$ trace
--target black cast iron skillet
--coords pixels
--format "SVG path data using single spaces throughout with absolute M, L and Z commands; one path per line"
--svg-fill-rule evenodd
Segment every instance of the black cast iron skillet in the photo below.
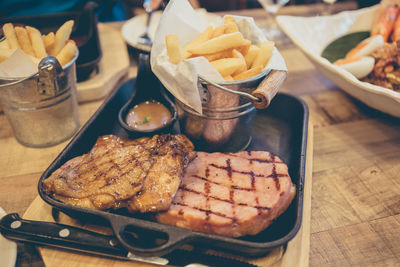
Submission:
M 153 220 L 151 214 L 130 214 L 123 210 L 115 211 L 102 211 L 83 208 L 64 203 L 54 199 L 43 191 L 42 183 L 47 178 L 57 169 L 68 160 L 88 152 L 93 146 L 99 136 L 113 134 L 125 138 L 132 138 L 132 134 L 128 132 L 118 123 L 118 114 L 119 110 L 131 96 L 134 90 L 135 80 L 130 80 L 117 89 L 106 99 L 104 103 L 51 164 L 42 175 L 38 184 L 38 191 L 42 199 L 57 210 L 61 211 L 74 218 L 86 223 L 108 225 L 112 228 L 115 236 L 126 249 L 135 254 L 145 256 L 155 256 L 167 254 L 182 245 L 189 243 L 197 246 L 220 249 L 246 256 L 256 256 L 263 255 L 274 248 L 285 244 L 295 236 L 301 225 L 303 202 L 303 188 L 305 180 L 305 163 L 308 117 L 308 108 L 302 100 L 294 96 L 283 93 L 278 93 L 267 110 L 258 110 L 255 118 L 252 137 L 252 143 L 247 150 L 267 150 L 279 156 L 289 166 L 289 173 L 296 188 L 296 197 L 286 211 L 269 227 L 255 236 L 246 236 L 239 238 L 233 238 L 197 232 L 158 223 Z M 176 123 L 171 133 L 179 132 L 179 128 Z M 195 150 L 201 150 L 200 146 Z

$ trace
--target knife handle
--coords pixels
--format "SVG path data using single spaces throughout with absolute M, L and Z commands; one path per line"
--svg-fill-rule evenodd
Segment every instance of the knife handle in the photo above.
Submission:
M 27 242 L 35 244 L 65 248 L 81 251 L 91 251 L 100 254 L 111 254 L 125 256 L 127 252 L 113 236 L 105 235 L 71 226 L 55 223 L 26 220 L 21 218 L 17 213 L 13 213 L 4 216 L 0 222 L 0 230 L 3 236 L 11 240 Z

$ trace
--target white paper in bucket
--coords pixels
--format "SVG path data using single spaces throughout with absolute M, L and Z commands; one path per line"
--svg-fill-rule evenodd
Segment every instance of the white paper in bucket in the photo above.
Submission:
M 167 6 L 162 16 L 154 38 L 151 53 L 151 62 L 152 70 L 162 83 L 177 99 L 197 112 L 202 114 L 202 105 L 200 95 L 198 89 L 198 77 L 201 76 L 209 80 L 216 82 L 223 81 L 222 77 L 208 61 L 205 57 L 200 57 L 183 60 L 177 65 L 170 63 L 166 49 L 165 40 L 165 36 L 169 34 L 178 34 L 180 42 L 182 46 L 186 44 L 193 39 L 206 28 L 207 23 L 202 21 L 198 15 L 193 9 L 187 0 L 171 0 Z M 252 18 L 247 17 L 233 16 L 238 24 L 239 31 L 243 34 L 244 38 L 248 39 L 255 44 L 259 44 L 267 40 Z M 266 68 L 278 70 L 287 70 L 285 62 L 278 50 L 274 48 L 273 53 L 266 67 Z

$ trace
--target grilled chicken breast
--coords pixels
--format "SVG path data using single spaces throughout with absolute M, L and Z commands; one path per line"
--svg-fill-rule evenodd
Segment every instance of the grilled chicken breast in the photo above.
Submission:
M 157 218 L 159 222 L 198 231 L 234 237 L 246 235 L 254 235 L 265 229 L 282 213 L 287 209 L 295 195 L 295 188 L 289 176 L 287 166 L 277 157 L 268 152 L 260 151 L 249 152 L 245 151 L 233 154 L 225 153 L 210 153 L 197 152 L 197 156 L 186 169 L 179 189 L 168 211 L 157 213 Z
M 135 196 L 129 199 L 127 203 L 127 207 L 130 212 L 140 211 L 141 212 L 151 212 L 168 209 L 174 196 L 178 189 L 180 184 L 184 169 L 194 157 L 195 153 L 190 153 L 194 148 L 192 143 L 183 135 L 176 135 L 171 139 L 169 141 L 159 145 L 157 151 L 153 156 L 152 161 L 154 162 L 148 173 L 144 182 L 142 190 Z
M 98 137 L 96 143 L 89 153 L 71 159 L 58 169 L 47 179 L 43 183 L 44 190 L 55 198 L 64 202 L 83 207 L 103 210 L 111 208 L 115 209 L 126 206 L 133 206 L 132 210 L 146 211 L 149 206 L 152 211 L 163 209 L 167 209 L 179 186 L 184 167 L 188 164 L 189 155 L 193 149 L 191 142 L 183 135 L 156 135 L 152 137 L 145 137 L 133 140 L 125 139 L 110 135 Z M 158 193 L 154 199 L 155 194 L 151 187 L 157 178 L 161 178 L 157 187 Z M 137 208 L 135 204 L 135 198 L 139 198 L 140 204 Z M 174 168 L 168 168 L 168 164 L 174 164 Z M 151 193 L 151 197 L 145 196 Z

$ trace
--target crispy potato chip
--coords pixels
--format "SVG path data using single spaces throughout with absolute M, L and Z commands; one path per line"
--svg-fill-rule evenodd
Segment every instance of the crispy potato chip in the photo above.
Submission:
M 210 62 L 219 73 L 224 77 L 230 75 L 232 75 L 236 70 L 242 66 L 242 62 L 241 59 L 237 58 L 224 58 L 214 61 Z
M 19 44 L 23 51 L 27 54 L 33 56 L 35 56 L 31 42 L 26 29 L 22 27 L 18 27 L 18 26 L 14 28 Z
M 205 42 L 211 38 L 211 35 L 213 31 L 213 27 L 212 26 L 208 26 L 207 28 L 194 39 L 187 44 L 183 47 L 183 54 L 184 58 L 189 58 L 191 55 L 192 54 L 188 52 L 188 50 L 200 44 Z
M 7 23 L 3 25 L 3 32 L 8 44 L 8 47 L 11 49 L 15 49 L 20 47 L 18 42 L 16 34 L 12 23 Z
M 61 50 L 65 45 L 67 41 L 70 37 L 74 23 L 74 21 L 72 20 L 68 20 L 70 21 L 65 22 L 57 31 L 55 35 L 55 41 L 51 50 L 50 55 L 52 56 L 56 56 Z
M 26 29 L 30 39 L 34 53 L 35 53 L 35 57 L 41 59 L 47 56 L 47 54 L 44 45 L 41 35 L 40 31 L 34 27 L 26 26 Z
M 240 73 L 234 76 L 233 77 L 234 80 L 239 80 L 248 78 L 258 74 L 262 72 L 263 69 L 261 65 L 258 65 L 258 66 L 247 70 L 247 71 Z
M 51 32 L 46 35 L 42 35 L 42 37 L 45 47 L 46 51 L 49 53 L 53 47 L 55 42 L 55 34 L 52 32 Z
M 183 58 L 181 49 L 179 43 L 179 39 L 178 35 L 175 34 L 165 35 L 166 49 L 167 47 L 167 53 L 169 57 L 169 61 L 174 64 L 178 64 Z
M 220 36 L 209 40 L 188 50 L 188 52 L 189 52 L 195 55 L 202 55 L 214 53 L 230 49 L 244 45 L 246 40 L 245 40 L 240 32 L 234 32 L 236 33 L 224 34 Z
M 243 72 L 247 70 L 247 65 L 244 57 L 238 50 L 234 49 L 233 48 L 232 54 L 234 58 L 239 58 L 241 61 L 241 67 L 240 67 L 231 75 L 236 75 Z
M 254 60 L 259 52 L 260 48 L 259 47 L 255 45 L 251 45 L 249 49 L 247 54 L 245 55 L 246 65 L 247 63 L 247 68 L 250 68 Z
M 77 47 L 75 41 L 69 39 L 65 45 L 56 56 L 57 59 L 62 66 L 63 66 L 71 61 L 74 56 L 76 55 L 77 51 Z
M 261 44 L 259 53 L 257 55 L 252 64 L 252 68 L 259 66 L 260 66 L 263 68 L 265 67 L 271 56 L 273 51 L 274 46 L 274 42 L 270 41 L 265 41 L 265 42 Z

